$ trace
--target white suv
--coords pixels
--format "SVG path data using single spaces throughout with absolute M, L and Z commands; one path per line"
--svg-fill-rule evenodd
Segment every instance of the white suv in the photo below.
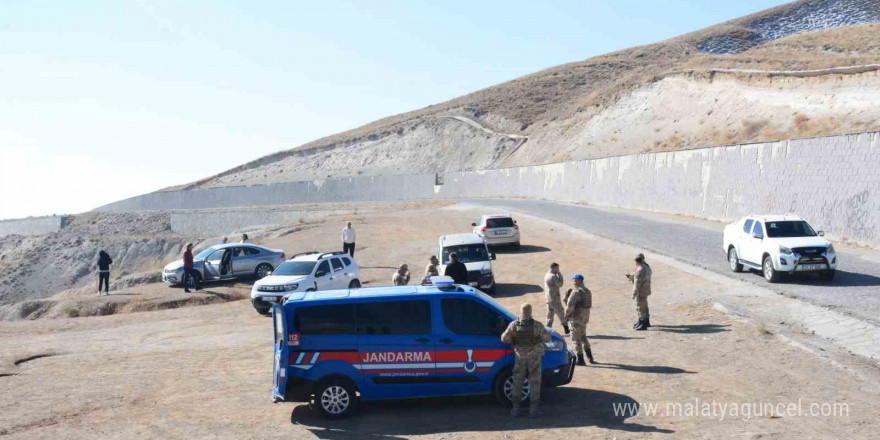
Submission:
M 252 288 L 251 297 L 254 308 L 261 314 L 268 314 L 272 304 L 279 301 L 285 296 L 293 292 L 357 288 L 361 287 L 359 267 L 352 257 L 345 253 L 341 252 L 320 253 L 316 252 L 308 252 L 295 255 L 280 265 L 268 276 L 257 281 Z
M 723 245 L 732 271 L 741 272 L 744 266 L 763 271 L 764 276 L 770 283 L 779 282 L 782 273 L 818 273 L 821 278 L 829 281 L 834 279 L 837 262 L 835 249 L 831 243 L 825 239 L 822 231 L 817 232 L 805 221 L 793 214 L 779 215 L 749 216 L 726 226 L 723 233 Z
M 516 249 L 520 249 L 520 233 L 518 225 L 512 218 L 510 214 L 492 214 L 490 215 L 484 215 L 480 218 L 479 223 L 472 223 L 474 233 L 483 238 L 488 246 L 505 245 L 511 245 Z

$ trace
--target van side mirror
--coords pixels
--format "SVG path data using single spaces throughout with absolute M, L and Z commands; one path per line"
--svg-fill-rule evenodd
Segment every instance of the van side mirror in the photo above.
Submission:
M 495 253 L 491 253 L 490 256 L 490 260 L 496 260 L 496 255 Z
M 476 227 L 477 225 L 477 223 L 471 223 L 472 228 L 473 227 Z
M 820 230 L 817 232 L 819 236 L 824 237 L 825 235 L 825 231 L 821 230 Z

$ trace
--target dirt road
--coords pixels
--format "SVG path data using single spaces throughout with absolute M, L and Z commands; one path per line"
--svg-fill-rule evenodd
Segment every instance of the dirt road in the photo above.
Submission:
M 278 438 L 365 439 L 653 438 L 876 438 L 880 371 L 875 364 L 839 352 L 827 352 L 822 358 L 762 329 L 712 309 L 712 298 L 723 286 L 657 262 L 653 263 L 652 330 L 633 332 L 634 308 L 623 273 L 630 271 L 633 249 L 601 238 L 565 235 L 538 220 L 520 219 L 524 246 L 519 252 L 501 251 L 495 261 L 499 300 L 511 309 L 528 300 L 543 317 L 543 295 L 539 283 L 550 261 L 558 262 L 566 276 L 582 272 L 595 297 L 588 333 L 599 365 L 577 368 L 572 384 L 544 393 L 544 419 L 512 419 L 490 396 L 365 404 L 356 418 L 332 422 L 319 418 L 303 404 L 271 403 L 272 334 L 270 320 L 255 313 L 247 300 L 192 307 L 95 317 L 0 323 L 0 438 Z M 467 231 L 479 212 L 451 208 L 365 214 L 353 218 L 359 237 L 357 255 L 367 287 L 389 283 L 394 267 L 405 262 L 420 273 L 440 233 Z M 337 248 L 343 219 L 334 220 L 263 243 L 292 252 Z M 750 409 L 750 416 L 712 413 L 699 404 L 723 404 L 799 404 L 805 414 L 816 404 L 845 404 L 846 416 L 772 415 Z M 657 404 L 657 415 L 615 413 L 615 404 Z M 681 414 L 667 415 L 669 405 L 681 405 Z M 696 405 L 697 415 L 685 413 L 689 405 Z

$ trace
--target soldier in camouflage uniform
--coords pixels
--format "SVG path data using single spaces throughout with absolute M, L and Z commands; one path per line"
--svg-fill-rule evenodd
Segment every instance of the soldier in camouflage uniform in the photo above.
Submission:
M 393 286 L 404 286 L 408 284 L 410 280 L 410 274 L 407 264 L 402 264 L 398 269 L 393 276 L 392 281 Z
M 626 276 L 633 284 L 632 296 L 636 301 L 638 320 L 633 327 L 636 330 L 646 330 L 651 326 L 649 318 L 648 298 L 651 294 L 651 279 L 652 271 L 649 265 L 645 261 L 644 255 L 640 253 L 635 259 L 635 272 Z
M 577 364 L 582 366 L 586 365 L 584 358 L 584 348 L 586 352 L 586 356 L 591 364 L 596 363 L 593 357 L 590 344 L 586 336 L 586 328 L 589 321 L 592 304 L 592 295 L 590 290 L 585 287 L 583 274 L 575 274 L 572 278 L 574 285 L 574 289 L 569 289 L 566 295 L 566 307 L 565 316 L 572 325 L 572 339 L 574 343 L 577 354 Z
M 530 387 L 530 406 L 529 417 L 535 417 L 540 415 L 539 406 L 541 388 L 542 360 L 544 352 L 544 343 L 551 340 L 550 333 L 544 325 L 532 318 L 532 308 L 530 304 L 522 304 L 521 309 L 521 316 L 510 324 L 501 337 L 502 342 L 512 344 L 515 352 L 515 363 L 513 371 L 513 383 L 511 416 L 518 417 L 522 396 L 522 388 L 527 375 Z
M 559 265 L 555 262 L 551 264 L 550 269 L 546 274 L 544 278 L 544 286 L 547 308 L 547 318 L 546 325 L 551 328 L 553 324 L 555 315 L 559 317 L 562 326 L 566 334 L 570 334 L 570 330 L 564 317 L 564 307 L 560 297 L 560 289 L 563 285 L 564 279 L 559 269 Z

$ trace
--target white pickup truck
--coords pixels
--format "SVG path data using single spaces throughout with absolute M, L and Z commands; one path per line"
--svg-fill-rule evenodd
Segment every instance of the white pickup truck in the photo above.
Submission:
M 739 273 L 746 267 L 761 270 L 765 278 L 772 283 L 778 282 L 784 273 L 817 273 L 822 279 L 830 281 L 834 279 L 837 262 L 836 253 L 832 244 L 824 238 L 823 230 L 816 232 L 806 221 L 794 215 L 751 215 L 726 226 L 723 233 L 723 247 L 728 259 L 731 270 Z

